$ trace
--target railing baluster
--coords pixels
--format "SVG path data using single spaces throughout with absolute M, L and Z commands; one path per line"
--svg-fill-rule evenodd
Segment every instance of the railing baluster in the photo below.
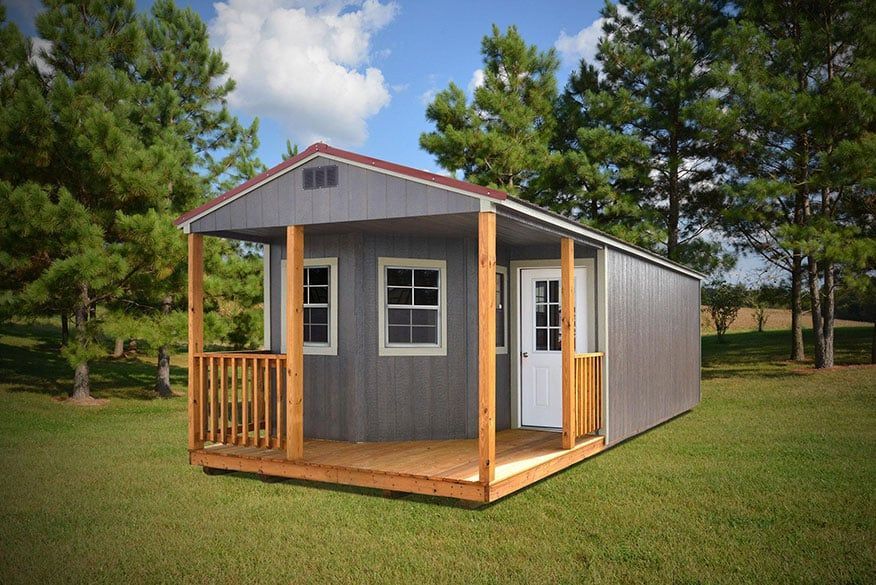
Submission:
M 273 447 L 276 448 L 280 448 L 281 442 L 281 436 L 283 428 L 281 418 L 282 409 L 281 392 L 281 362 L 282 358 L 276 355 L 275 364 L 275 426 L 275 435 Z
M 231 362 L 231 419 L 230 440 L 231 444 L 236 445 L 237 441 L 238 433 L 237 429 L 238 417 L 237 413 L 238 409 L 237 376 L 237 359 L 233 356 L 230 358 Z
M 241 379 L 241 391 L 242 413 L 241 445 L 248 446 L 248 365 L 249 361 L 246 357 L 242 358 Z
M 267 357 L 264 359 L 263 380 L 264 419 L 264 437 L 262 443 L 263 447 L 270 448 L 270 427 L 271 429 L 270 420 L 270 361 Z

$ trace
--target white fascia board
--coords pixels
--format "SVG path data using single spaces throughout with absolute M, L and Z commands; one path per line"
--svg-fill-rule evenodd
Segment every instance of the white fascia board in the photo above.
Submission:
M 593 231 L 584 226 L 563 218 L 556 217 L 551 214 L 529 207 L 511 199 L 496 201 L 497 205 L 506 207 L 514 211 L 566 230 L 571 231 L 600 243 L 608 247 L 617 249 L 652 262 L 700 281 L 705 280 L 703 275 L 667 260 L 658 255 L 651 253 Z

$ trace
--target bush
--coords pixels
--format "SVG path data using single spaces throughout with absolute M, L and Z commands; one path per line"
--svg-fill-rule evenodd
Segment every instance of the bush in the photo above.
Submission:
M 723 339 L 724 335 L 737 316 L 739 309 L 746 304 L 749 298 L 749 293 L 745 286 L 740 284 L 729 284 L 723 281 L 715 281 L 706 287 L 703 292 L 703 300 L 708 309 L 714 323 L 719 341 Z

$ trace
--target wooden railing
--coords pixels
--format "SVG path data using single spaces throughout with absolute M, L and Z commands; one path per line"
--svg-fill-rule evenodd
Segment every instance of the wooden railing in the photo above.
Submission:
M 576 423 L 576 437 L 595 433 L 602 427 L 603 391 L 603 376 L 604 354 L 600 352 L 592 353 L 576 354 L 574 360 L 575 389 L 577 410 Z
M 201 423 L 196 430 L 196 436 L 199 440 L 232 445 L 271 448 L 285 448 L 285 375 L 286 355 L 256 352 L 226 353 L 201 353 L 194 356 L 195 367 L 198 373 L 197 389 L 202 407 L 200 419 Z

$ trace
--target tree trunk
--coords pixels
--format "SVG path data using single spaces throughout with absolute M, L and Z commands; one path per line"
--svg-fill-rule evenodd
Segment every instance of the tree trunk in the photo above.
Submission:
M 68 343 L 69 339 L 69 317 L 65 312 L 60 315 L 61 319 L 61 347 L 66 347 Z
M 112 355 L 113 358 L 119 358 L 123 357 L 124 353 L 124 339 L 116 337 L 115 342 L 114 349 Z
M 814 360 L 816 369 L 825 368 L 824 361 L 825 357 L 824 348 L 824 336 L 822 318 L 821 295 L 817 260 L 812 256 L 808 256 L 808 278 L 810 297 L 810 302 L 814 341 Z
M 823 289 L 824 293 L 821 300 L 822 306 L 822 316 L 824 364 L 823 367 L 830 368 L 834 366 L 834 331 L 835 309 L 835 276 L 833 263 L 829 262 L 825 262 L 824 267 L 824 282 Z
M 679 253 L 678 249 L 679 237 L 680 198 L 679 189 L 679 167 L 678 144 L 678 131 L 677 128 L 673 130 L 670 141 L 669 174 L 668 205 L 667 230 L 667 255 L 670 259 L 678 260 Z M 676 118 L 676 127 L 681 125 Z
M 800 252 L 796 250 L 793 253 L 791 277 L 791 315 L 792 345 L 790 357 L 791 361 L 803 361 L 805 358 L 802 330 L 802 256 Z
M 87 323 L 89 316 L 89 308 L 90 304 L 89 293 L 87 284 L 80 284 L 80 298 L 79 303 L 75 310 L 75 325 L 77 336 L 77 343 L 87 343 Z M 70 398 L 82 400 L 91 398 L 90 389 L 89 366 L 88 361 L 82 361 L 75 366 L 73 391 Z
M 167 398 L 173 396 L 170 384 L 170 357 L 167 345 L 161 345 L 158 350 L 157 374 L 156 385 L 156 391 L 162 398 Z
M 170 384 L 170 358 L 168 344 L 162 344 L 158 350 L 158 356 L 156 386 L 156 390 L 159 396 L 166 398 L 172 396 L 172 392 Z M 172 300 L 169 296 L 162 298 L 162 312 L 164 316 L 170 314 Z
M 871 346 L 871 364 L 876 364 L 876 321 L 874 321 L 873 334 Z

